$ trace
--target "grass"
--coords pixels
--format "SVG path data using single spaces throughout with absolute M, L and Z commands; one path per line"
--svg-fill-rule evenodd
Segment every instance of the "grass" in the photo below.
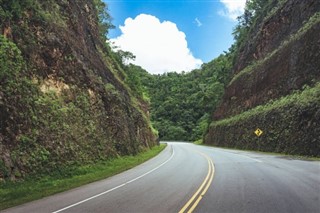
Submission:
M 273 110 L 283 108 L 290 105 L 307 105 L 312 102 L 316 102 L 319 98 L 320 90 L 320 83 L 318 83 L 313 87 L 309 88 L 311 87 L 305 86 L 305 87 L 303 91 L 297 91 L 290 95 L 279 98 L 281 99 L 276 100 L 272 100 L 266 104 L 265 105 L 261 105 L 232 117 L 217 121 L 213 121 L 210 125 L 210 127 L 222 125 L 229 125 L 234 124 L 242 120 L 246 120 L 253 116 L 261 115 L 261 114 L 269 112 Z
M 145 152 L 143 152 L 135 156 L 125 156 L 95 164 L 82 166 L 71 170 L 71 175 L 67 168 L 64 173 L 58 173 L 38 178 L 32 177 L 20 182 L 6 182 L 0 183 L 0 210 L 1 210 L 38 199 L 74 188 L 85 184 L 104 179 L 134 167 L 150 159 L 160 153 L 165 147 L 164 143 Z
M 203 139 L 200 139 L 193 142 L 193 143 L 197 145 L 203 145 Z

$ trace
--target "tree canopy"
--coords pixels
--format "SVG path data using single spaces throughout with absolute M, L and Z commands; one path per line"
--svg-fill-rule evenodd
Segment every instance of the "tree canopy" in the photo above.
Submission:
M 155 127 L 159 132 L 159 136 L 161 140 L 175 140 L 192 141 L 201 138 L 207 127 L 210 116 L 212 112 L 219 102 L 224 92 L 224 89 L 230 78 L 231 58 L 231 54 L 222 54 L 217 58 L 210 62 L 202 65 L 200 69 L 197 69 L 187 73 L 185 72 L 180 73 L 172 72 L 159 75 L 152 75 L 138 66 L 132 64 L 128 65 L 126 70 L 127 76 L 127 80 L 133 91 L 149 96 L 151 103 L 151 119 Z

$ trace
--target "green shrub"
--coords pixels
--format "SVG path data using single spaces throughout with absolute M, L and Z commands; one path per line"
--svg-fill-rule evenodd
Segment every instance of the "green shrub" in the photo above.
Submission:
M 283 97 L 278 100 L 270 101 L 268 104 L 260 106 L 229 118 L 218 121 L 213 121 L 210 126 L 208 134 L 206 136 L 205 143 L 228 147 L 264 151 L 281 152 L 289 154 L 294 154 L 314 156 L 320 157 L 320 146 L 319 142 L 320 136 L 320 116 L 319 112 L 320 104 L 320 82 L 314 87 L 304 87 L 304 91 L 297 91 L 290 95 Z M 259 127 L 264 133 L 258 138 L 253 132 Z

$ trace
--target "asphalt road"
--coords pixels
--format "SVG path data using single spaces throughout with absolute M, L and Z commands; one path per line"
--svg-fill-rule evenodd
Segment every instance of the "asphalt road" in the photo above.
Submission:
M 30 203 L 6 210 L 4 212 L 124 212 L 134 213 L 153 212 L 186 212 L 190 211 L 199 212 L 251 212 L 255 213 L 264 212 L 297 212 L 301 213 L 312 212 L 320 212 L 320 162 L 296 160 L 285 157 L 258 153 L 205 147 L 186 143 L 169 143 L 168 147 L 156 157 L 139 166 L 113 177 Z

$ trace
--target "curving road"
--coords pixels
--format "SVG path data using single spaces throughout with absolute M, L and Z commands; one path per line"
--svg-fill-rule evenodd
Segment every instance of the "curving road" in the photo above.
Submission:
M 250 212 L 291 212 L 320 212 L 320 161 L 304 161 L 266 154 L 200 146 L 187 143 L 168 143 L 167 148 L 156 157 L 139 166 L 113 177 L 30 203 L 6 210 L 4 212 L 116 212 L 142 213 L 147 212 Z

